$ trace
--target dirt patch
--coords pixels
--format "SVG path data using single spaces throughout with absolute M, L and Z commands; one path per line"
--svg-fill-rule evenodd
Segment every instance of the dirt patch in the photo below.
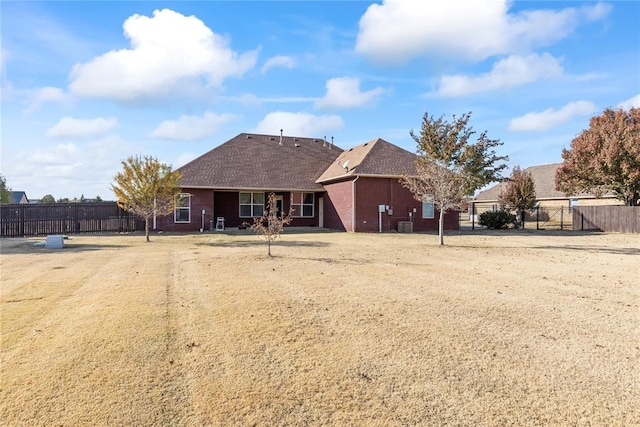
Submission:
M 637 235 L 605 234 L 482 232 L 447 235 L 445 247 L 437 247 L 437 236 L 426 234 L 380 234 L 316 233 L 286 234 L 272 246 L 273 258 L 266 257 L 266 247 L 254 235 L 240 234 L 156 235 L 146 244 L 143 236 L 71 236 L 64 249 L 53 251 L 33 246 L 33 240 L 1 239 L 2 289 L 0 300 L 2 386 L 0 390 L 0 420 L 7 425 L 524 425 L 639 425 L 640 379 L 637 368 L 640 364 L 640 268 Z

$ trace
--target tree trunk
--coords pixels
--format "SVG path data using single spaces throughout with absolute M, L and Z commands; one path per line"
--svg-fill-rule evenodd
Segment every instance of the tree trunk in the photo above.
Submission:
M 149 231 L 149 218 L 145 218 L 145 230 L 146 242 L 150 242 Z
M 271 255 L 271 251 L 270 249 L 271 243 L 270 239 L 267 239 L 268 255 L 269 257 L 273 256 Z
M 442 209 L 440 210 L 439 223 L 439 245 L 444 245 L 443 234 L 444 236 L 444 210 Z
M 521 223 L 523 230 L 525 227 L 525 211 L 523 208 L 520 212 L 521 218 Z

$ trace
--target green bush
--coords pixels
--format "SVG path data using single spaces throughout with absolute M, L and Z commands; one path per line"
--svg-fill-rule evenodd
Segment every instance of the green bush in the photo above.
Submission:
M 498 229 L 513 228 L 517 228 L 516 216 L 506 211 L 503 210 L 499 211 L 494 211 L 496 212 L 488 211 L 480 214 L 479 219 L 479 225 L 485 226 L 489 229 Z

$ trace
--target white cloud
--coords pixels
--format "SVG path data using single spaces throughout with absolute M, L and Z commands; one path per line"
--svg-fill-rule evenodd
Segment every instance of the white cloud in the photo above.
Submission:
M 315 102 L 315 107 L 331 109 L 359 107 L 373 102 L 386 91 L 381 87 L 377 87 L 371 90 L 363 92 L 360 91 L 360 83 L 359 79 L 350 77 L 342 77 L 340 78 L 334 78 L 327 81 L 326 86 L 327 91 L 324 97 Z
M 517 13 L 508 13 L 512 2 L 508 0 L 480 1 L 468 1 L 454 0 L 438 2 L 429 2 L 422 0 L 384 0 L 382 4 L 372 4 L 359 21 L 360 30 L 357 38 L 355 50 L 376 62 L 391 64 L 400 64 L 419 56 L 429 57 L 435 55 L 476 61 L 485 59 L 494 55 L 522 52 L 537 47 L 549 45 L 567 36 L 583 21 L 591 21 L 602 18 L 608 14 L 612 7 L 603 3 L 577 8 L 567 8 L 560 10 L 528 10 Z
M 169 120 L 161 122 L 153 132 L 151 136 L 157 138 L 176 140 L 196 140 L 205 138 L 213 134 L 223 125 L 236 118 L 236 116 L 231 114 L 216 114 L 209 112 L 205 112 L 203 116 L 181 115 L 178 120 Z
M 290 69 L 295 67 L 296 63 L 294 59 L 288 56 L 278 55 L 268 59 L 265 63 L 261 69 L 261 73 L 264 74 L 269 70 L 276 67 L 282 67 Z
M 322 132 L 337 130 L 344 127 L 344 121 L 340 116 L 334 115 L 314 115 L 309 113 L 301 112 L 294 113 L 277 111 L 267 114 L 254 130 L 254 133 L 278 135 L 282 128 L 285 135 L 310 137 L 318 134 Z
M 38 89 L 31 94 L 26 102 L 27 106 L 23 112 L 26 114 L 30 114 L 38 110 L 46 103 L 57 103 L 63 105 L 68 105 L 72 103 L 73 98 L 61 89 L 56 87 L 44 87 Z
M 124 34 L 130 41 L 131 49 L 112 50 L 84 64 L 77 64 L 72 68 L 70 88 L 71 92 L 80 96 L 110 98 L 121 100 L 133 100 L 159 97 L 178 90 L 185 81 L 192 82 L 204 78 L 209 86 L 217 87 L 228 77 L 239 77 L 254 66 L 257 58 L 257 50 L 240 55 L 230 49 L 228 39 L 211 31 L 201 20 L 194 16 L 185 16 L 168 9 L 154 11 L 151 18 L 137 14 L 130 17 L 123 24 Z
M 100 117 L 92 119 L 77 119 L 70 117 L 63 117 L 60 121 L 46 132 L 46 136 L 60 138 L 85 138 L 105 134 L 117 125 L 117 119 L 113 117 L 105 118 Z
M 540 55 L 534 54 L 526 56 L 513 55 L 494 64 L 490 72 L 476 76 L 456 75 L 442 76 L 437 94 L 446 97 L 459 97 L 471 94 L 514 87 L 535 82 L 541 79 L 546 79 L 561 76 L 563 72 L 563 68 L 555 58 L 546 52 Z
M 508 130 L 518 132 L 543 131 L 557 127 L 576 116 L 586 116 L 594 113 L 597 109 L 594 103 L 587 101 L 576 101 L 568 104 L 558 110 L 551 108 L 545 110 L 541 112 L 534 112 L 528 113 L 520 117 L 515 118 L 510 121 Z
M 93 197 L 99 195 L 106 200 L 113 200 L 113 194 L 110 189 L 115 174 L 121 170 L 120 161 L 142 148 L 135 143 L 123 140 L 117 136 L 107 136 L 85 143 L 66 143 L 36 148 L 22 149 L 15 147 L 7 151 L 6 166 L 7 172 L 13 175 L 24 178 L 11 181 L 15 188 L 26 189 L 29 198 L 40 198 L 46 194 L 52 194 L 55 198 L 67 197 L 71 198 L 80 196 Z
M 624 108 L 622 109 L 628 110 L 632 108 L 640 108 L 640 94 L 638 94 L 622 102 L 617 106 L 620 108 Z

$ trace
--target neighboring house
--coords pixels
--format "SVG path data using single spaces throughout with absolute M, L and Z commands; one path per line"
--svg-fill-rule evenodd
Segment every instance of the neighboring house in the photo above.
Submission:
M 28 204 L 29 202 L 25 192 L 23 191 L 11 191 L 12 203 L 15 204 Z
M 550 209 L 564 207 L 570 208 L 574 206 L 613 205 L 624 204 L 612 194 L 606 194 L 599 198 L 587 193 L 581 193 L 576 195 L 568 196 L 562 192 L 555 189 L 555 181 L 556 171 L 561 165 L 561 163 L 550 164 L 530 167 L 523 170 L 530 173 L 535 184 L 536 196 L 538 203 L 538 207 Z M 487 211 L 494 211 L 499 209 L 498 197 L 507 184 L 504 182 L 493 186 L 479 193 L 472 201 L 472 211 L 477 215 Z
M 279 211 L 287 212 L 293 208 L 291 227 L 315 227 L 346 231 L 365 232 L 398 230 L 399 222 L 412 221 L 413 231 L 432 231 L 438 228 L 438 212 L 431 202 L 422 203 L 415 200 L 410 192 L 399 183 L 400 176 L 415 174 L 414 154 L 381 139 L 376 139 L 346 151 L 322 139 L 262 135 L 242 133 L 178 169 L 182 173 L 180 198 L 174 214 L 157 219 L 156 229 L 171 231 L 194 231 L 214 228 L 220 218 L 224 218 L 224 227 L 238 227 L 245 223 L 252 223 L 254 217 L 261 216 L 269 193 L 275 192 Z M 458 229 L 457 211 L 445 214 L 445 229 Z

